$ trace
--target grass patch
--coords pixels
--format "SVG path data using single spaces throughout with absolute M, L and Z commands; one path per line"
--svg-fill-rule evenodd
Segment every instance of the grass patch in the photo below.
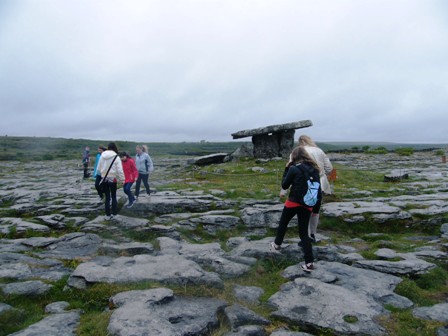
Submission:
M 402 282 L 396 286 L 395 292 L 400 295 L 406 297 L 419 306 L 427 306 L 432 305 L 438 302 L 425 290 L 419 287 L 415 281 L 408 278 L 404 278 Z
M 112 311 L 105 311 L 101 312 L 93 312 L 85 313 L 81 315 L 80 325 L 77 331 L 77 336 L 88 336 L 92 335 L 99 336 L 105 336 L 109 335 L 107 329 Z
M 273 160 L 261 163 L 253 159 L 249 159 L 236 162 L 229 162 L 218 165 L 213 165 L 202 167 L 191 166 L 179 172 L 178 178 L 181 179 L 174 184 L 163 186 L 168 189 L 173 188 L 178 189 L 207 190 L 216 189 L 226 191 L 226 198 L 233 199 L 249 198 L 262 199 L 268 199 L 277 198 L 280 190 L 281 177 L 283 172 L 284 162 Z M 253 171 L 249 167 L 259 167 L 263 169 L 263 172 Z
M 402 311 L 398 311 L 392 312 L 388 318 L 384 317 L 380 319 L 380 323 L 387 329 L 388 335 L 405 336 L 432 336 L 437 334 L 436 330 L 444 325 L 444 323 L 440 322 L 422 320 L 417 318 L 413 316 L 411 310 L 406 310 Z

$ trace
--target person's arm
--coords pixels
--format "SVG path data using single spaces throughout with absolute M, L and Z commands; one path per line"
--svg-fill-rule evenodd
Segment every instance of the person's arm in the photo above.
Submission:
M 104 161 L 102 158 L 102 157 L 101 155 L 98 162 L 97 171 L 97 175 L 103 176 L 102 171 L 103 173 Z
M 330 160 L 329 160 L 328 156 L 324 153 L 324 170 L 326 175 L 329 175 L 333 169 L 333 167 Z
M 136 167 L 136 165 L 134 161 L 131 161 L 131 166 L 130 164 L 132 177 L 133 183 L 138 177 L 138 171 Z
M 154 171 L 154 167 L 153 162 L 150 156 L 148 154 L 148 172 L 151 173 Z
M 289 157 L 289 161 L 287 162 L 283 173 L 282 180 L 282 189 L 287 190 L 291 185 L 295 174 L 294 172 L 294 168 L 297 169 L 294 165 L 293 167 L 293 163 L 291 155 Z
M 121 160 L 118 158 L 117 158 L 114 163 L 116 170 L 116 174 L 117 182 L 121 184 L 122 183 L 124 183 L 125 179 L 124 171 L 123 169 Z

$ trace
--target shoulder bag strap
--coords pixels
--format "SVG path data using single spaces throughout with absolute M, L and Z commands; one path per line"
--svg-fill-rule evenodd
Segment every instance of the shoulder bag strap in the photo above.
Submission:
M 104 179 L 106 178 L 115 160 L 118 156 L 119 155 L 116 155 L 113 160 L 108 169 L 104 177 Z

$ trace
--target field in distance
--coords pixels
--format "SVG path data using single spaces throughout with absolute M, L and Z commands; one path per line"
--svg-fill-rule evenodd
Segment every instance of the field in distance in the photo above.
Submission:
M 85 146 L 89 146 L 91 150 L 91 155 L 95 155 L 97 146 L 101 144 L 106 145 L 110 142 L 114 141 L 117 143 L 119 150 L 128 151 L 131 155 L 135 155 L 135 146 L 141 143 L 118 140 L 96 140 L 63 138 L 0 136 L 0 160 L 19 160 L 23 161 L 40 160 L 63 160 L 80 159 Z M 206 141 L 198 142 L 156 142 L 142 143 L 148 145 L 150 154 L 155 156 L 160 155 L 169 155 L 200 156 L 215 153 L 230 153 L 249 141 L 210 142 Z M 319 142 L 317 144 L 324 150 L 329 152 L 336 151 L 356 151 L 365 149 L 384 148 L 388 150 L 395 150 L 398 148 L 411 148 L 415 150 L 441 149 L 445 150 L 448 144 L 405 144 L 385 142 L 333 142 L 329 143 Z

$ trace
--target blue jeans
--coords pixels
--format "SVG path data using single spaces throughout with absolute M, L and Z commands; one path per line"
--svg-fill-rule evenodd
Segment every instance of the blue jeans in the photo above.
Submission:
M 302 206 L 290 208 L 284 207 L 281 216 L 279 225 L 277 230 L 277 234 L 275 240 L 275 245 L 281 245 L 285 236 L 288 224 L 293 217 L 297 215 L 298 222 L 299 236 L 302 242 L 302 250 L 304 254 L 305 263 L 312 263 L 314 259 L 313 255 L 312 248 L 311 240 L 308 233 L 309 220 L 312 212 L 303 207 Z
M 133 184 L 133 182 L 128 182 L 123 185 L 123 189 L 124 193 L 128 196 L 129 204 L 129 205 L 133 203 L 135 200 L 135 198 L 132 193 L 131 188 Z
M 137 196 L 138 198 L 140 191 L 140 187 L 142 180 L 144 185 L 145 186 L 146 192 L 149 196 L 150 192 L 150 189 L 148 181 L 149 177 L 149 174 L 145 174 L 139 173 L 136 183 L 135 196 Z
M 105 211 L 107 216 L 113 215 L 117 215 L 118 211 L 118 207 L 116 195 L 117 189 L 117 183 L 115 182 L 107 182 L 105 186 L 104 195 L 105 193 Z M 111 206 L 112 204 L 112 208 L 111 210 Z

